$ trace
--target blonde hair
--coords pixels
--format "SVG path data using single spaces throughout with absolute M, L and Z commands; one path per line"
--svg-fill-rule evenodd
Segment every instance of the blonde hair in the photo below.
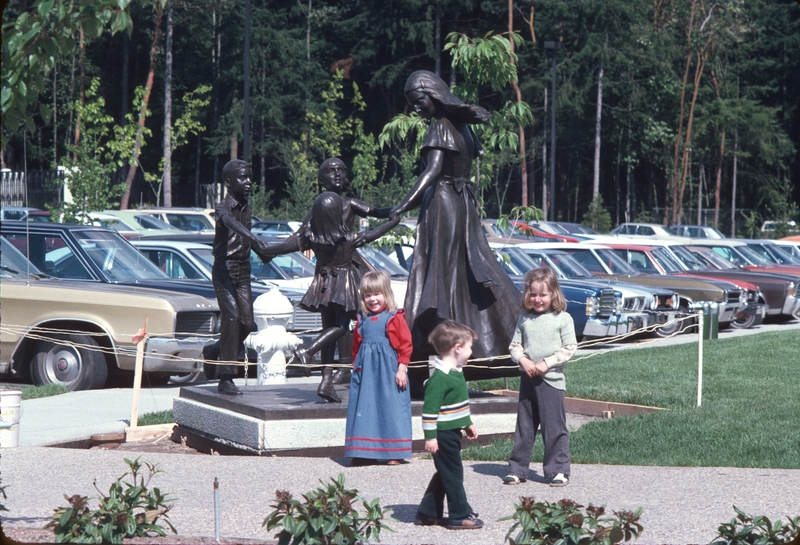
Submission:
M 531 287 L 533 283 L 543 283 L 551 295 L 551 310 L 557 313 L 566 311 L 567 307 L 567 303 L 559 284 L 558 280 L 553 270 L 545 266 L 538 268 L 528 272 L 525 277 L 525 288 L 522 300 L 522 307 L 526 312 L 532 309 L 530 302 Z
M 463 345 L 470 341 L 474 341 L 477 337 L 476 333 L 467 326 L 451 320 L 446 320 L 436 326 L 428 336 L 428 340 L 440 356 L 450 352 L 455 345 L 459 344 Z
M 383 295 L 385 300 L 385 311 L 394 311 L 397 307 L 393 292 L 389 275 L 383 271 L 369 271 L 363 275 L 359 288 L 360 300 L 360 309 L 364 315 L 369 314 L 364 301 L 365 297 L 370 294 L 379 293 Z

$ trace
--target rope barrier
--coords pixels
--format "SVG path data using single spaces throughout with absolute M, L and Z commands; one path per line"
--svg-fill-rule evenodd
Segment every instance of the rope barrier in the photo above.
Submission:
M 55 340 L 60 344 L 68 345 L 78 349 L 91 350 L 114 356 L 120 354 L 136 357 L 136 346 L 117 346 L 116 350 L 108 347 L 78 343 L 67 339 L 53 339 L 51 335 L 83 335 L 93 337 L 107 337 L 107 334 L 102 333 L 41 327 L 29 327 L 3 323 L 0 327 L 2 333 L 31 339 L 51 342 Z M 673 319 L 663 324 L 656 324 L 614 336 L 588 340 L 578 343 L 578 350 L 600 345 L 605 345 L 625 340 L 631 337 L 647 333 L 652 333 L 662 328 L 698 318 L 700 312 Z M 482 362 L 495 360 L 509 356 L 498 356 L 470 359 L 464 367 L 480 369 L 487 371 L 495 370 L 502 371 L 517 367 L 518 364 L 498 366 L 477 365 Z M 294 363 L 295 357 L 291 355 L 286 366 L 310 370 L 320 369 L 324 367 L 345 368 L 353 367 L 350 363 L 311 364 L 305 365 Z M 651 344 L 677 336 L 696 326 L 693 322 L 666 336 L 642 341 L 638 344 Z M 236 361 L 216 360 L 204 362 L 216 365 L 230 365 L 246 367 L 254 362 Z M 198 360 L 163 353 L 162 359 L 175 362 L 194 362 Z M 571 359 L 571 364 L 597 355 L 628 347 L 614 347 L 606 350 Z M 409 362 L 409 369 L 428 368 L 428 360 Z M 148 338 L 162 338 L 173 339 L 174 334 L 148 334 Z M 322 329 L 316 329 L 292 333 L 296 335 L 318 332 Z M 219 335 L 201 334 L 191 335 L 211 339 Z M 134 334 L 122 334 L 122 338 L 133 338 Z

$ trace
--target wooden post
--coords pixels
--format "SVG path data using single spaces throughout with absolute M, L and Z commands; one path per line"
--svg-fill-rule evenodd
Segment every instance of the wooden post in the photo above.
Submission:
M 136 428 L 138 424 L 138 410 L 143 368 L 144 351 L 147 339 L 147 323 L 148 319 L 146 316 L 144 328 L 139 330 L 133 337 L 133 341 L 137 344 L 137 350 L 135 364 L 135 372 L 133 388 L 133 396 L 130 423 L 130 428 Z

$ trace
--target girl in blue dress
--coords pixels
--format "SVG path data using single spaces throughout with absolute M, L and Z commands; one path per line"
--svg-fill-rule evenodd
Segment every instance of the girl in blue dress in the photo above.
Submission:
M 350 385 L 346 426 L 345 456 L 351 458 L 353 465 L 361 465 L 380 460 L 392 465 L 398 465 L 412 456 L 412 430 L 410 397 L 407 370 L 412 350 L 411 334 L 406 321 L 404 310 L 397 308 L 391 287 L 389 275 L 382 271 L 370 271 L 363 276 L 359 290 L 361 302 L 356 328 L 353 334 L 352 354 L 355 358 Z

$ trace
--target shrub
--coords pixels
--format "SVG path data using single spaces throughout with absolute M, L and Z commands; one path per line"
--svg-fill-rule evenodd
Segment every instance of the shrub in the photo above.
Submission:
M 721 524 L 718 529 L 718 536 L 712 541 L 710 545 L 768 545 L 789 543 L 794 538 L 800 537 L 800 516 L 788 519 L 788 524 L 783 524 L 779 521 L 771 522 L 766 516 L 759 516 L 751 517 L 735 506 L 732 506 L 738 515 L 729 522 Z
M 149 482 L 155 474 L 163 472 L 154 465 L 144 463 L 147 469 L 147 475 L 140 473 L 142 466 L 138 458 L 132 461 L 125 458 L 125 462 L 129 467 L 129 471 L 124 474 L 111 485 L 108 495 L 104 495 L 97 487 L 96 479 L 93 484 L 100 494 L 98 510 L 89 510 L 88 497 L 78 495 L 64 496 L 70 506 L 56 508 L 51 520 L 44 528 L 53 528 L 57 543 L 73 542 L 82 543 L 122 543 L 124 538 L 147 536 L 152 532 L 159 536 L 165 536 L 164 527 L 156 523 L 160 517 L 174 533 L 178 533 L 168 519 L 167 513 L 173 506 L 165 504 L 171 499 L 163 495 L 158 488 L 148 489 Z M 122 482 L 129 475 L 132 482 Z
M 643 528 L 638 522 L 642 512 L 642 507 L 634 511 L 613 511 L 614 517 L 604 517 L 605 507 L 595 507 L 591 504 L 582 512 L 583 506 L 569 499 L 562 499 L 556 503 L 544 502 L 535 502 L 533 497 L 520 497 L 520 504 L 515 504 L 515 513 L 499 520 L 516 520 L 506 535 L 506 539 L 510 545 L 520 545 L 524 544 L 537 545 L 608 545 L 630 540 L 639 536 Z M 510 537 L 516 532 L 516 537 Z
M 337 479 L 331 478 L 328 484 L 320 480 L 321 487 L 302 495 L 303 501 L 295 500 L 288 491 L 276 491 L 276 505 L 271 505 L 275 510 L 266 517 L 262 524 L 268 532 L 281 527 L 280 531 L 276 536 L 279 545 L 290 545 L 310 544 L 327 545 L 331 544 L 348 545 L 369 541 L 373 537 L 378 543 L 381 529 L 392 530 L 381 522 L 385 513 L 378 504 L 379 498 L 369 502 L 358 496 L 358 490 L 345 490 L 344 485 L 344 475 L 340 473 Z M 353 506 L 359 501 L 366 512 L 363 519 Z

